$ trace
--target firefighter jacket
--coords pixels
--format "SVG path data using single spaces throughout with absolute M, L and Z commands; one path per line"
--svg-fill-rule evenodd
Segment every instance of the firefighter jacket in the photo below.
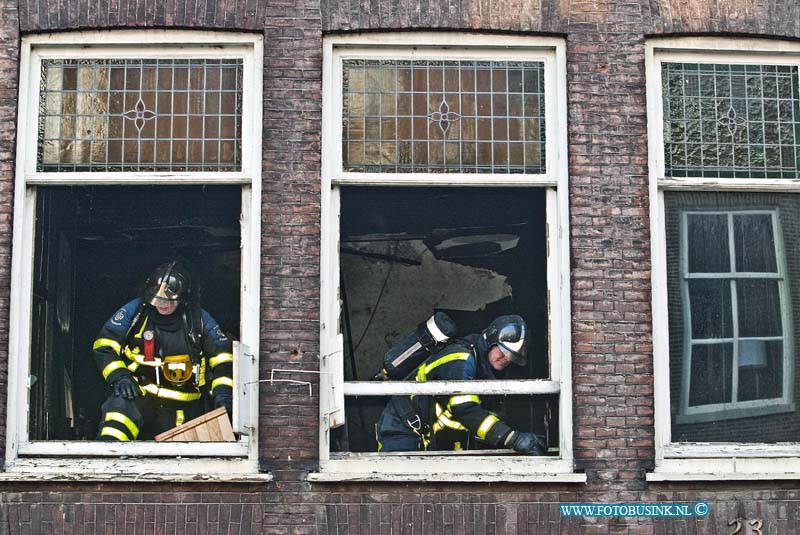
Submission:
M 502 446 L 512 429 L 494 414 L 483 407 L 477 395 L 411 396 L 411 404 L 417 414 L 426 421 L 434 434 L 447 428 L 461 431 L 466 430 L 492 446 Z M 416 381 L 448 380 L 496 379 L 495 374 L 488 362 L 489 348 L 482 336 L 475 334 L 455 341 L 430 356 L 416 369 Z
M 152 307 L 143 303 L 140 297 L 122 307 L 102 327 L 93 345 L 93 355 L 105 380 L 110 384 L 128 372 L 136 379 L 143 394 L 178 402 L 190 402 L 200 399 L 204 392 L 209 392 L 214 398 L 231 396 L 233 388 L 232 370 L 233 364 L 232 343 L 209 313 L 198 307 L 192 308 L 181 305 L 174 313 L 166 316 L 160 314 Z M 193 369 L 192 378 L 180 384 L 173 383 L 164 378 L 162 366 L 173 358 L 189 355 Z M 146 351 L 146 344 L 152 344 Z

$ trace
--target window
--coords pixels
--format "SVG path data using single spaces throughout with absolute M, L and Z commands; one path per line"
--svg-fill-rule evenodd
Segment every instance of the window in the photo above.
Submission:
M 321 470 L 309 476 L 314 480 L 376 479 L 397 480 L 429 479 L 432 474 L 450 480 L 527 480 L 546 473 L 563 481 L 584 481 L 584 475 L 572 473 L 568 263 L 567 230 L 564 44 L 559 39 L 469 37 L 470 46 L 463 46 L 463 36 L 422 34 L 398 36 L 331 37 L 325 40 L 324 83 L 321 347 Z M 504 381 L 372 381 L 388 348 L 435 312 L 445 312 L 456 321 L 461 336 L 482 331 L 496 315 L 520 313 L 530 327 L 529 365 L 512 371 Z M 465 431 L 456 429 L 447 449 L 402 453 L 378 453 L 374 427 L 391 395 L 478 395 L 482 404 L 503 417 L 514 428 L 547 436 L 548 456 L 523 458 L 508 450 L 492 449 Z
M 257 472 L 256 401 L 259 289 L 261 38 L 221 33 L 139 31 L 25 37 L 22 51 L 11 309 L 11 352 L 9 376 L 9 413 L 6 470 L 11 473 L 74 472 L 111 476 L 191 478 L 200 472 L 230 478 Z M 139 441 L 113 444 L 95 442 L 106 384 L 90 354 L 94 337 L 114 311 L 139 294 L 143 280 L 154 266 L 177 257 L 190 265 L 200 291 L 200 302 L 234 340 L 234 424 L 237 441 L 204 443 Z M 185 469 L 175 472 L 175 456 Z
M 726 476 L 742 478 L 775 477 L 776 460 L 800 455 L 797 372 L 796 333 L 800 333 L 800 264 L 798 234 L 800 199 L 794 179 L 800 178 L 800 92 L 800 47 L 754 42 L 730 43 L 708 39 L 658 40 L 648 44 L 648 98 L 651 121 L 650 154 L 653 235 L 654 339 L 657 450 L 656 471 L 650 479 L 705 479 Z M 800 471 L 790 459 L 782 459 L 781 473 Z
M 776 248 L 775 236 L 780 236 L 776 211 L 705 212 L 681 210 L 682 271 L 681 276 L 681 314 L 688 327 L 685 331 L 687 349 L 681 354 L 686 361 L 682 366 L 682 405 L 675 422 L 690 422 L 708 418 L 712 421 L 741 417 L 748 412 L 755 415 L 775 411 L 770 408 L 786 411 L 791 387 L 783 367 L 789 361 L 783 325 L 788 325 L 788 296 L 783 269 L 782 247 Z M 680 360 L 676 355 L 676 367 Z

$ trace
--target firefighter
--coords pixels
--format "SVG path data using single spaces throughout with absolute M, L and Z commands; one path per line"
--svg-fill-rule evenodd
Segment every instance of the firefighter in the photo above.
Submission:
M 103 404 L 98 440 L 127 441 L 152 437 L 206 412 L 206 402 L 209 395 L 215 407 L 225 407 L 230 418 L 232 412 L 233 368 L 232 343 L 209 313 L 194 303 L 190 274 L 182 262 L 172 261 L 159 266 L 148 276 L 142 296 L 123 306 L 105 323 L 93 345 L 93 353 L 99 369 L 110 388 L 111 393 Z
M 493 447 L 507 447 L 525 454 L 542 456 L 546 451 L 546 445 L 542 437 L 533 433 L 514 430 L 492 413 L 483 407 L 477 395 L 420 395 L 416 396 L 393 396 L 377 423 L 378 451 L 421 451 L 444 448 L 444 441 L 439 438 L 453 431 L 468 432 Z M 509 364 L 524 366 L 527 362 L 526 349 L 527 328 L 523 319 L 515 314 L 496 318 L 481 334 L 473 334 L 453 341 L 439 351 L 435 352 L 416 368 L 414 373 L 416 381 L 447 380 L 498 379 Z

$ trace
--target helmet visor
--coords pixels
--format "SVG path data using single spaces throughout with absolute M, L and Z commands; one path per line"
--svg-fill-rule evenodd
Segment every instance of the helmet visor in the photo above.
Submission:
M 498 346 L 502 353 L 514 363 L 520 365 L 524 365 L 526 361 L 519 351 L 512 350 L 508 345 L 517 345 L 515 344 L 509 344 L 501 342 L 498 342 L 497 346 Z
M 159 283 L 149 300 L 149 303 L 154 306 L 170 304 L 179 301 L 180 294 L 182 285 L 177 281 L 173 281 L 179 283 L 171 285 L 169 283 L 169 279 L 165 279 Z M 178 286 L 175 288 L 171 287 L 173 286 Z

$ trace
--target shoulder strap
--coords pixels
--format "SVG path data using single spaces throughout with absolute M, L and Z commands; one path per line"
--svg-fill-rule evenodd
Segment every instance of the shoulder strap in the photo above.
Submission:
M 431 435 L 431 431 L 429 423 L 419 415 L 409 396 L 397 395 L 390 398 L 390 402 L 394 407 L 398 415 L 404 424 L 410 428 L 413 432 L 423 438 L 423 440 L 428 439 Z
M 204 328 L 201 308 L 197 306 L 189 306 L 188 310 L 184 310 L 183 315 L 183 320 L 188 343 L 191 351 L 191 357 L 193 361 L 199 362 L 202 354 L 202 341 Z
M 123 343 L 127 343 L 129 338 L 134 331 L 140 324 L 140 320 L 145 321 L 142 317 L 146 304 L 145 300 L 143 298 L 139 304 L 131 322 L 127 330 L 123 339 Z
M 451 344 L 457 344 L 461 345 L 464 349 L 468 350 L 474 357 L 478 357 L 476 346 L 466 338 L 458 338 L 450 341 L 448 345 Z

